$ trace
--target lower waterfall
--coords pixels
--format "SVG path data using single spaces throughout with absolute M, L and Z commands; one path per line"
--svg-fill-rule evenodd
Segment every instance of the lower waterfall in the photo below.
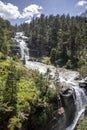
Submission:
M 73 79 L 75 79 L 76 76 L 77 78 L 78 73 L 76 72 L 66 70 L 62 69 L 57 70 L 59 71 L 59 76 L 61 84 L 66 84 L 66 86 L 68 86 L 74 89 L 75 91 L 76 98 L 74 102 L 75 102 L 76 109 L 74 121 L 73 119 L 72 125 L 71 123 L 70 126 L 65 129 L 68 130 L 74 130 L 78 121 L 80 117 L 84 111 L 84 107 L 87 103 L 87 97 L 85 93 L 84 89 L 80 88 L 78 83 L 78 79 L 77 81 Z M 25 66 L 32 69 L 38 69 L 41 73 L 45 73 L 48 67 L 51 71 L 52 75 L 54 75 L 56 70 L 56 68 L 54 66 L 42 64 L 43 63 L 28 61 L 29 59 L 29 49 L 27 47 L 25 40 L 28 37 L 25 37 L 23 32 L 17 32 L 15 38 L 15 39 L 18 43 L 20 47 L 21 51 L 21 59 L 22 61 L 24 57 L 26 61 L 26 65 Z M 57 128 L 56 130 L 58 130 Z
M 84 112 L 85 109 L 84 108 L 87 103 L 87 96 L 84 89 L 79 87 L 79 81 L 77 80 L 78 81 L 73 80 L 77 77 L 78 73 L 74 72 L 75 73 L 69 74 L 72 72 L 69 73 L 65 72 L 68 76 L 68 78 L 63 78 L 67 76 L 63 73 L 61 74 L 60 72 L 60 81 L 62 84 L 66 84 L 66 86 L 70 86 L 69 87 L 74 89 L 75 91 L 76 99 L 74 100 L 76 108 L 75 117 L 72 123 L 69 127 L 66 128 L 66 130 L 74 130 L 76 126 L 76 124 L 77 124 L 79 119 Z
M 85 94 L 84 90 L 78 87 L 76 88 L 74 87 L 76 95 L 76 101 L 75 99 L 76 108 L 75 117 L 72 123 L 66 130 L 74 130 L 78 121 L 80 117 L 84 112 L 85 108 L 84 110 L 84 107 L 87 103 L 87 96 Z

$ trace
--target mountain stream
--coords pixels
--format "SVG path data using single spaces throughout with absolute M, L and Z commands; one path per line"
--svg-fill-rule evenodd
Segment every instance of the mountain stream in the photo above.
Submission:
M 67 70 L 63 68 L 58 68 L 60 82 L 63 86 L 63 84 L 67 86 L 71 86 L 69 87 L 74 88 L 76 96 L 76 98 L 75 102 L 76 108 L 75 117 L 71 125 L 67 128 L 65 129 L 68 130 L 74 130 L 78 121 L 80 117 L 84 111 L 84 107 L 87 103 L 87 97 L 83 89 L 79 87 L 79 85 L 78 80 L 75 80 L 76 77 L 78 77 L 79 73 L 75 71 Z M 48 67 L 51 71 L 51 75 L 54 76 L 55 74 L 56 69 L 55 67 L 51 65 L 47 65 L 42 63 L 33 61 L 29 61 L 30 56 L 29 55 L 29 50 L 25 41 L 27 38 L 24 34 L 23 32 L 17 32 L 14 38 L 19 44 L 21 51 L 21 59 L 22 61 L 24 57 L 26 61 L 25 67 L 26 66 L 28 68 L 30 68 L 34 70 L 35 69 L 37 69 L 39 72 L 44 74 L 46 71 Z

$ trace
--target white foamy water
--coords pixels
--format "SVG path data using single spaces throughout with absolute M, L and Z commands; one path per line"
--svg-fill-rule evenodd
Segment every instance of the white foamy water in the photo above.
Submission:
M 76 95 L 76 99 L 75 102 L 76 106 L 76 110 L 75 117 L 72 123 L 66 130 L 74 130 L 76 126 L 76 124 L 77 124 L 79 119 L 84 112 L 85 108 L 84 110 L 84 107 L 87 103 L 87 96 L 85 94 L 84 90 L 80 88 L 76 87 L 77 88 L 74 87 Z
M 17 43 L 18 43 L 21 50 L 21 60 L 25 59 L 27 62 L 29 59 L 29 50 L 25 41 L 27 39 L 26 35 L 25 37 L 23 32 L 17 32 L 14 39 L 15 39 Z

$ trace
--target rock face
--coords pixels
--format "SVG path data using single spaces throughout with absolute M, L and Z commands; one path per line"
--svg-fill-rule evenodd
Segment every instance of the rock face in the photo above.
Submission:
M 53 117 L 52 121 L 51 121 L 48 129 L 51 130 L 65 130 L 66 128 L 67 127 L 71 124 L 74 118 L 76 109 L 75 104 L 75 98 L 76 98 L 74 89 L 67 88 L 67 89 L 61 91 L 60 94 L 60 99 L 61 103 L 60 108 L 53 113 Z
M 76 99 L 75 90 L 73 89 L 67 88 L 66 90 L 61 92 L 60 95 L 63 108 L 64 106 L 66 120 L 66 126 L 69 126 L 72 122 L 75 116 L 76 107 L 75 104 L 75 97 Z
M 63 107 L 59 108 L 61 109 L 56 110 L 53 114 L 53 118 L 48 125 L 47 129 L 45 130 L 65 130 L 66 124 L 66 119 L 65 112 Z
M 19 44 L 17 43 L 18 42 L 13 39 L 12 40 L 11 49 L 11 54 L 15 54 L 13 55 L 19 54 L 20 57 L 21 55 L 21 50 Z

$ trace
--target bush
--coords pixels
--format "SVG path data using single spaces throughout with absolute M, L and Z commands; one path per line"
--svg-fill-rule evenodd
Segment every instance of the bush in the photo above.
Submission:
M 84 113 L 87 117 L 87 105 L 85 108 L 85 113 Z
M 6 58 L 6 54 L 5 56 L 4 54 L 0 52 L 0 60 L 6 60 L 7 56 Z
M 84 118 L 84 119 L 80 121 L 78 127 L 77 125 L 77 130 L 87 130 L 87 117 Z
M 85 65 L 84 65 L 78 69 L 79 72 L 82 78 L 83 78 L 87 77 L 87 66 Z
M 78 127 L 77 125 L 77 130 L 87 130 L 87 105 L 85 108 L 84 116 L 85 115 L 84 119 L 80 120 Z
M 51 64 L 50 59 L 50 57 L 43 57 L 42 62 L 45 64 L 50 65 Z
M 68 69 L 72 69 L 73 67 L 71 60 L 68 60 L 65 67 Z

